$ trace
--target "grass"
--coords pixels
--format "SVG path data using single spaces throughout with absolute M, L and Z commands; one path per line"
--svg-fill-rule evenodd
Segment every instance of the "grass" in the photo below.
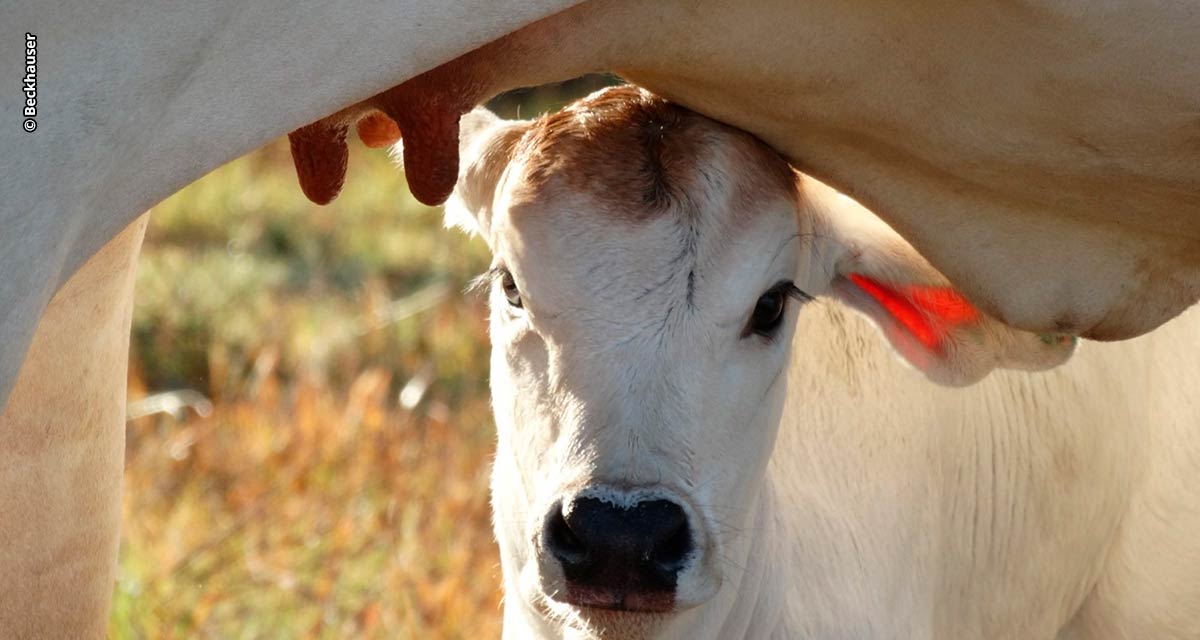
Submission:
M 499 632 L 498 570 L 487 501 L 489 458 L 493 440 L 486 385 L 487 344 L 484 304 L 459 292 L 488 262 L 485 246 L 440 228 L 441 212 L 413 202 L 400 175 L 382 153 L 355 148 L 349 190 L 330 208 L 308 205 L 295 184 L 285 143 L 279 142 L 223 167 L 156 208 L 141 261 L 132 341 L 130 399 L 135 401 L 153 391 L 192 389 L 212 400 L 211 413 L 152 414 L 129 422 L 122 550 L 110 626 L 112 638 L 497 637 Z M 406 313 L 402 301 L 416 291 L 421 303 Z

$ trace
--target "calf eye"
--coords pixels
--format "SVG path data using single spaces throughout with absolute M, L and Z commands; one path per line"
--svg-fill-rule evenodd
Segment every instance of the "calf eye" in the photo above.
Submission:
M 743 335 L 754 334 L 771 339 L 782 325 L 789 296 L 804 300 L 811 299 L 808 295 L 799 289 L 791 282 L 782 282 L 777 284 L 760 296 L 756 303 L 747 326 Z
M 523 308 L 523 304 L 519 290 L 511 273 L 506 270 L 500 274 L 500 283 L 509 305 L 515 308 Z
M 751 315 L 749 327 L 749 332 L 768 337 L 774 333 L 782 323 L 785 307 L 785 299 L 782 291 L 772 290 L 765 293 L 759 298 Z

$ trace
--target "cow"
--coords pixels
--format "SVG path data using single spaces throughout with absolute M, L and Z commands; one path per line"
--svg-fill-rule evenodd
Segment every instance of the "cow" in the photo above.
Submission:
M 462 120 L 462 177 L 447 208 L 448 222 L 485 239 L 494 256 L 489 273 L 492 396 L 498 439 L 492 482 L 495 530 L 503 566 L 505 638 L 629 638 L 1081 639 L 1200 638 L 1200 396 L 1200 312 L 1190 312 L 1150 336 L 1114 345 L 1017 331 L 976 309 L 895 232 L 855 201 L 792 169 L 784 159 L 749 135 L 629 86 L 600 92 L 536 121 L 504 121 L 478 109 Z
M 124 371 L 90 367 L 83 344 L 113 334 L 63 331 L 72 310 L 46 313 L 51 300 L 102 247 L 126 252 L 121 264 L 135 255 L 136 245 L 118 237 L 150 206 L 223 163 L 290 131 L 305 191 L 321 199 L 335 195 L 347 157 L 341 138 L 352 124 L 372 143 L 388 142 L 401 128 L 408 137 L 410 181 L 427 200 L 445 196 L 457 175 L 457 120 L 472 104 L 506 88 L 562 79 L 590 70 L 615 70 L 699 112 L 745 128 L 783 152 L 794 164 L 870 206 L 931 259 L 975 304 L 1016 327 L 1118 339 L 1151 330 L 1197 299 L 1200 226 L 1200 81 L 1200 13 L 1189 3 L 1112 2 L 1099 6 L 1063 2 L 854 5 L 828 0 L 786 2 L 502 0 L 299 3 L 276 0 L 149 6 L 127 0 L 0 4 L 0 22 L 17 28 L 9 48 L 26 63 L 9 65 L 0 110 L 11 122 L 0 133 L 0 379 L 0 427 L 12 442 L 30 443 L 47 425 L 11 408 L 13 388 L 46 388 L 19 380 L 23 371 L 85 371 L 75 392 L 120 397 Z M 0 609 L 0 628 L 88 628 L 81 613 L 104 610 L 103 590 L 73 590 L 71 573 L 54 569 L 76 560 L 112 571 L 112 494 L 93 495 L 82 488 L 106 485 L 120 474 L 119 463 L 68 470 L 54 449 L 38 448 L 46 477 L 74 474 L 70 485 L 37 484 L 36 476 L 4 476 L 0 493 L 10 495 L 36 485 L 28 503 L 91 523 L 78 538 L 55 519 L 3 519 L 3 538 L 34 541 L 21 563 L 6 555 L 0 568 L 34 602 L 58 602 L 50 609 L 26 610 L 23 599 Z M 93 436 L 107 449 L 121 438 L 120 413 L 106 408 Z M 13 469 L 27 461 L 26 448 L 0 448 L 0 468 Z M 90 286 L 128 296 L 116 267 Z M 53 419 L 54 427 L 77 422 L 75 397 Z M 96 295 L 113 314 L 127 311 L 127 299 Z M 25 358 L 35 334 L 45 336 L 32 363 Z M 22 400 L 52 406 L 55 398 Z

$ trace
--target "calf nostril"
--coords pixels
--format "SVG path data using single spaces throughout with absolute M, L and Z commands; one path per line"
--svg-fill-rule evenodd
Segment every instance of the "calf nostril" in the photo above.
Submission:
M 574 566 L 583 564 L 587 558 L 587 549 L 585 544 L 571 528 L 563 514 L 561 506 L 556 505 L 551 511 L 547 518 L 544 529 L 544 538 L 547 548 L 553 556 L 565 565 Z
M 686 520 L 680 522 L 675 531 L 658 543 L 652 551 L 650 559 L 654 564 L 657 570 L 668 575 L 675 575 L 684 567 L 693 550 L 693 544 L 690 529 Z

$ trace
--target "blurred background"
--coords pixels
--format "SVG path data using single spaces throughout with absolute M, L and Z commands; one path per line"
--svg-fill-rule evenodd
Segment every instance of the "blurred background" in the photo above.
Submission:
M 354 145 L 346 188 L 334 204 L 318 208 L 302 197 L 284 138 L 260 150 L 226 165 L 154 208 L 139 267 L 131 345 L 123 536 L 109 635 L 120 638 L 495 638 L 500 634 L 500 569 L 491 530 L 488 489 L 494 434 L 488 398 L 486 306 L 482 296 L 462 293 L 469 280 L 486 269 L 490 260 L 483 242 L 443 229 L 440 209 L 424 207 L 410 197 L 402 175 L 383 152 Z M 506 94 L 488 105 L 504 117 L 532 117 L 617 80 L 609 76 L 590 76 L 573 82 Z

